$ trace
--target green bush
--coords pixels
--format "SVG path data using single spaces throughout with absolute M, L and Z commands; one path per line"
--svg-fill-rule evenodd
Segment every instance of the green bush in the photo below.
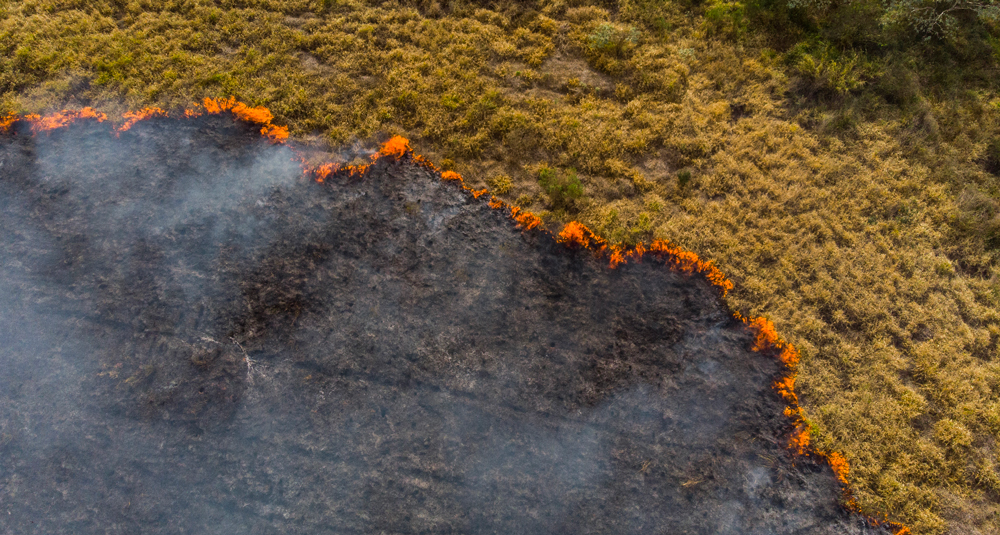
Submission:
M 799 76 L 807 93 L 818 94 L 845 95 L 864 86 L 867 80 L 874 76 L 874 67 L 857 54 L 850 52 L 841 53 L 827 43 L 817 45 L 802 43 L 789 52 L 788 59 L 793 64 L 794 70 Z
M 704 19 L 704 27 L 709 34 L 732 38 L 739 38 L 746 32 L 748 24 L 744 5 L 740 2 L 731 2 L 720 0 L 714 0 L 705 12 Z
M 625 27 L 608 23 L 601 23 L 587 39 L 588 46 L 592 52 L 609 55 L 616 57 L 625 57 L 638 43 L 640 35 L 636 27 Z
M 560 170 L 543 165 L 538 172 L 538 183 L 548 196 L 553 207 L 557 209 L 570 209 L 575 208 L 576 202 L 583 196 L 584 190 L 576 170 L 571 168 L 564 170 Z

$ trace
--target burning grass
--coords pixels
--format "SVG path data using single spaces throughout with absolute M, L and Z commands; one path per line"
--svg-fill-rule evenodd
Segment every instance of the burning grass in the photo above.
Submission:
M 42 0 L 4 7 L 0 16 L 2 129 L 14 120 L 13 112 L 47 113 L 67 107 L 97 106 L 109 113 L 155 106 L 176 115 L 207 96 L 236 94 L 250 123 L 265 117 L 256 108 L 264 104 L 274 116 L 260 128 L 278 142 L 291 133 L 339 144 L 389 133 L 403 135 L 479 193 L 490 177 L 505 176 L 490 202 L 508 205 L 520 227 L 557 229 L 579 220 L 565 240 L 592 239 L 582 228 L 604 237 L 609 264 L 624 262 L 639 242 L 666 249 L 675 266 L 708 276 L 721 290 L 728 277 L 737 284 L 724 295 L 733 310 L 771 319 L 796 349 L 776 348 L 783 359 L 800 360 L 796 384 L 810 427 L 809 441 L 849 458 L 856 501 L 864 511 L 904 521 L 917 533 L 1000 531 L 1000 478 L 995 467 L 1000 426 L 1000 294 L 997 289 L 997 176 L 986 170 L 997 160 L 994 139 L 1000 132 L 1000 94 L 993 86 L 930 90 L 929 75 L 888 76 L 874 93 L 843 95 L 833 102 L 791 106 L 797 84 L 781 53 L 760 44 L 705 37 L 715 28 L 701 7 L 680 3 L 632 3 L 613 13 L 601 5 L 541 1 L 534 7 L 343 2 L 241 2 L 239 6 L 193 1 L 175 5 L 60 2 Z M 583 195 L 572 203 L 557 203 L 538 181 L 540 168 L 577 171 Z M 674 244 L 712 258 L 722 271 L 671 250 Z M 881 94 L 914 103 L 900 108 L 880 104 Z M 330 166 L 318 175 L 364 170 Z M 949 435 L 972 437 L 952 444 Z
M 791 419 L 792 428 L 787 447 L 799 456 L 816 456 L 829 464 L 844 488 L 844 504 L 853 510 L 862 513 L 850 489 L 848 462 L 840 453 L 820 450 L 810 440 L 810 423 L 801 407 L 794 387 L 800 357 L 797 349 L 778 336 L 774 323 L 762 317 L 748 318 L 735 311 L 733 317 L 743 322 L 754 335 L 752 351 L 772 354 L 781 361 L 787 373 L 772 386 L 787 404 L 784 415 Z M 694 253 L 663 241 L 656 241 L 647 246 L 641 242 L 630 248 L 612 245 L 578 221 L 571 221 L 550 238 L 572 249 L 586 250 L 608 262 L 608 267 L 614 269 L 626 263 L 654 260 L 685 274 L 702 277 L 724 297 L 734 286 L 711 261 L 703 261 Z M 371 156 L 372 165 L 344 165 L 332 162 L 309 167 L 303 158 L 303 173 L 320 183 L 339 175 L 362 176 L 380 157 L 395 160 L 406 159 L 437 173 L 441 180 L 456 183 L 477 200 L 487 193 L 487 189 L 477 190 L 468 186 L 461 175 L 453 171 L 442 171 L 428 159 L 413 153 L 408 140 L 400 136 L 394 136 L 382 144 L 379 150 Z M 226 99 L 205 98 L 202 107 L 186 110 L 182 116 L 188 118 L 200 116 L 202 112 L 212 114 L 231 113 L 233 117 L 246 123 L 262 125 L 261 134 L 277 144 L 285 140 L 268 135 L 273 115 L 264 107 L 251 108 L 232 97 Z M 66 110 L 47 116 L 7 117 L 4 128 L 11 128 L 19 121 L 27 121 L 33 134 L 65 127 L 77 120 L 107 121 L 107 116 L 89 107 L 78 111 Z M 486 202 L 491 209 L 504 211 L 525 231 L 548 233 L 542 226 L 542 221 L 531 213 L 506 203 L 493 195 Z M 136 112 L 127 112 L 122 115 L 122 123 L 114 129 L 116 135 L 127 131 L 138 122 L 168 115 L 163 109 L 147 108 Z M 909 529 L 893 522 L 872 520 L 901 535 L 909 533 Z

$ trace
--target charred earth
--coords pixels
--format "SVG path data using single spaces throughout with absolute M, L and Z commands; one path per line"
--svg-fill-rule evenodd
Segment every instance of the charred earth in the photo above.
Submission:
M 363 175 L 334 177 L 319 185 L 304 176 L 290 147 L 268 143 L 253 128 L 216 115 L 187 120 L 151 119 L 115 137 L 104 124 L 86 121 L 36 136 L 22 127 L 0 137 L 0 533 L 171 533 L 542 533 L 786 534 L 883 533 L 838 506 L 840 487 L 827 464 L 787 452 L 788 420 L 772 384 L 782 371 L 777 359 L 750 351 L 752 336 L 723 307 L 710 284 L 646 261 L 610 268 L 587 251 L 565 247 L 541 231 L 520 232 L 507 215 L 411 161 L 382 158 Z

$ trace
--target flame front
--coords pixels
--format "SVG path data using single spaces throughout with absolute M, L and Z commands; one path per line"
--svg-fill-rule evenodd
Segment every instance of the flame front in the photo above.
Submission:
M 559 241 L 568 245 L 575 245 L 584 248 L 588 248 L 596 236 L 585 226 L 575 221 L 566 224 L 559 234 Z
M 261 125 L 260 133 L 275 143 L 285 142 L 289 135 L 288 127 L 271 124 L 274 115 L 264 106 L 252 107 L 231 97 L 227 99 L 219 99 L 205 98 L 202 105 L 205 111 L 210 114 L 232 113 L 235 117 L 245 122 Z M 88 106 L 78 110 L 64 110 L 45 116 L 30 114 L 22 116 L 12 113 L 0 118 L 0 132 L 8 132 L 12 125 L 20 121 L 28 122 L 33 133 L 45 132 L 65 127 L 80 119 L 89 119 L 103 122 L 108 119 L 107 115 Z M 138 122 L 155 117 L 169 117 L 168 112 L 158 107 L 149 107 L 136 111 L 125 112 L 122 116 L 123 121 L 115 130 L 118 134 L 128 131 Z M 181 116 L 185 118 L 200 117 L 203 113 L 197 105 L 184 111 Z
M 848 487 L 849 462 L 838 452 L 823 452 L 811 445 L 809 426 L 794 389 L 800 354 L 792 345 L 779 337 L 773 323 L 764 317 L 748 318 L 736 312 L 733 317 L 743 322 L 754 335 L 752 351 L 773 353 L 785 366 L 787 373 L 772 386 L 787 404 L 783 414 L 792 420 L 794 430 L 789 438 L 788 448 L 799 455 L 816 455 L 827 462 L 844 488 L 846 505 L 857 512 L 861 512 Z M 666 241 L 655 240 L 648 247 L 640 243 L 631 249 L 609 244 L 580 222 L 573 221 L 566 224 L 554 239 L 568 246 L 590 251 L 607 259 L 611 268 L 616 268 L 630 260 L 640 262 L 647 257 L 652 257 L 685 274 L 702 276 L 725 296 L 735 285 L 710 261 L 703 261 L 694 253 Z M 202 106 L 204 113 L 217 114 L 228 112 L 244 122 L 261 125 L 261 134 L 277 144 L 288 139 L 288 127 L 272 125 L 273 115 L 266 107 L 250 107 L 231 96 L 227 99 L 204 99 Z M 27 121 L 34 133 L 62 128 L 79 119 L 89 119 L 104 122 L 108 117 L 90 107 L 76 111 L 66 110 L 47 116 L 8 114 L 0 119 L 0 132 L 8 132 L 17 121 Z M 461 175 L 453 171 L 440 172 L 434 164 L 422 156 L 414 154 L 407 139 L 395 135 L 383 144 L 372 158 L 373 162 L 384 157 L 400 160 L 408 156 L 413 163 L 439 173 L 440 179 L 457 182 L 476 199 L 486 194 L 487 190 L 473 190 L 466 185 Z M 505 210 L 523 232 L 538 229 L 545 233 L 542 220 L 531 213 L 492 196 L 487 203 L 491 209 Z M 342 173 L 352 176 L 361 176 L 371 165 L 345 166 L 335 163 L 327 163 L 313 169 L 303 164 L 304 173 L 321 183 L 333 176 Z M 137 112 L 128 112 L 123 115 L 124 122 L 115 130 L 119 133 L 127 131 L 137 122 L 153 117 L 168 117 L 167 112 L 159 108 L 146 108 Z M 894 531 L 896 535 L 909 535 L 910 530 L 904 526 L 884 519 L 878 523 Z M 182 113 L 185 118 L 200 117 L 203 113 L 197 106 Z
M 25 118 L 30 122 L 32 132 L 35 133 L 53 130 L 67 126 L 76 120 L 81 119 L 93 119 L 99 122 L 105 121 L 107 116 L 90 107 L 86 107 L 79 110 L 65 110 L 46 116 L 30 115 Z M 6 130 L 16 120 L 16 116 L 8 115 L 0 125 Z
M 126 112 L 122 117 L 126 120 L 117 130 L 118 133 L 129 131 L 134 124 L 140 121 L 155 117 L 167 117 L 168 115 L 166 111 L 157 107 L 153 107 L 149 108 L 145 108 L 137 112 Z

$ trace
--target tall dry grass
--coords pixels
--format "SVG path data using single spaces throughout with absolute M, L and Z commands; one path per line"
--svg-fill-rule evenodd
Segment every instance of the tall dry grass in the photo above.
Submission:
M 909 524 L 919 534 L 1000 532 L 1000 483 L 996 442 L 1000 432 L 1000 303 L 996 257 L 1000 241 L 1000 183 L 982 164 L 1000 160 L 1000 93 L 987 86 L 935 93 L 922 90 L 919 72 L 892 78 L 907 107 L 874 107 L 857 94 L 856 78 L 835 58 L 817 55 L 789 66 L 778 53 L 754 42 L 735 2 L 693 7 L 681 3 L 619 2 L 617 12 L 579 0 L 492 4 L 413 2 L 221 0 L 123 1 L 29 0 L 0 3 L 0 112 L 41 112 L 91 105 L 110 114 L 153 106 L 175 111 L 207 97 L 229 96 L 266 107 L 301 140 L 335 146 L 405 134 L 419 151 L 464 177 L 471 188 L 491 187 L 497 196 L 538 214 L 553 228 L 575 218 L 613 242 L 669 240 L 714 261 L 737 284 L 726 300 L 744 315 L 766 315 L 802 354 L 797 386 L 814 441 L 849 460 L 853 487 L 863 509 Z M 827 77 L 846 89 L 827 100 L 811 100 Z M 569 198 L 558 189 L 578 182 L 583 192 Z

